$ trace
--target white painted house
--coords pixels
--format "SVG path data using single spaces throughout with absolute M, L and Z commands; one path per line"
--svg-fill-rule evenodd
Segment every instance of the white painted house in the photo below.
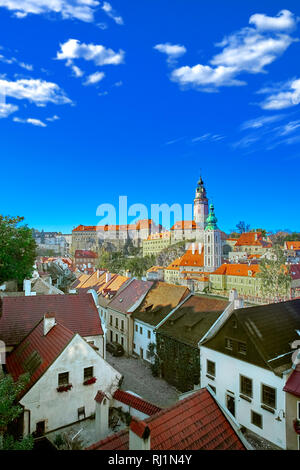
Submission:
M 287 436 L 287 424 L 286 420 L 289 413 L 286 394 L 283 390 L 292 368 L 292 353 L 291 344 L 299 337 L 300 323 L 300 299 L 292 301 L 234 310 L 222 325 L 205 338 L 199 345 L 200 349 L 200 374 L 202 387 L 209 385 L 215 392 L 217 400 L 231 412 L 240 425 L 260 436 L 281 449 L 289 448 L 289 440 Z
M 16 381 L 21 374 L 29 373 L 30 380 L 23 392 L 19 401 L 24 410 L 22 417 L 22 435 L 33 433 L 38 436 L 66 426 L 95 414 L 95 397 L 99 388 L 107 393 L 113 394 L 118 388 L 122 375 L 106 362 L 92 346 L 78 334 L 74 333 L 56 321 L 55 316 L 45 315 L 38 324 L 22 341 L 7 358 L 6 370 Z

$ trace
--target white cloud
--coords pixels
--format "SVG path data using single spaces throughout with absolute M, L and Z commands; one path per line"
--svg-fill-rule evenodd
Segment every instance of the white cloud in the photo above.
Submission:
M 166 54 L 168 57 L 167 61 L 170 63 L 174 62 L 178 58 L 185 54 L 186 50 L 185 46 L 177 44 L 163 43 L 165 44 L 158 44 L 154 46 L 154 49 L 157 50 L 162 53 Z
M 66 43 L 60 44 L 61 50 L 57 54 L 57 60 L 66 60 L 71 61 L 75 59 L 83 59 L 89 61 L 93 61 L 97 66 L 108 65 L 117 65 L 123 63 L 124 59 L 124 51 L 120 49 L 118 52 L 116 52 L 109 48 L 107 48 L 102 45 L 89 44 L 81 43 L 75 39 L 69 39 Z
M 281 31 L 294 29 L 296 25 L 297 20 L 295 18 L 294 14 L 287 10 L 282 10 L 274 17 L 270 17 L 264 14 L 255 14 L 250 17 L 249 23 L 255 25 L 258 30 L 265 31 Z
M 83 71 L 78 67 L 76 65 L 70 64 L 71 67 L 73 72 L 76 77 L 82 77 L 84 75 L 84 71 Z
M 289 134 L 293 132 L 300 127 L 300 120 L 295 120 L 297 121 L 292 121 L 288 123 L 283 126 L 282 127 L 279 133 L 280 136 L 284 136 Z
M 20 123 L 26 123 L 31 124 L 35 126 L 42 127 L 47 127 L 45 123 L 38 119 L 30 118 L 23 119 L 16 117 L 12 119 L 14 120 L 12 121 Z
M 104 2 L 101 8 L 104 12 L 118 24 L 120 25 L 124 24 L 123 18 L 121 16 L 117 15 L 116 11 L 112 8 L 111 4 L 105 1 Z
M 84 83 L 84 85 L 92 85 L 97 83 L 101 81 L 105 76 L 106 75 L 102 72 L 96 72 L 94 73 L 89 75 Z
M 284 53 L 289 46 L 296 40 L 286 33 L 287 28 L 286 21 L 280 23 L 276 22 L 277 27 L 270 28 L 264 31 L 255 27 L 246 27 L 224 38 L 222 42 L 215 45 L 222 48 L 221 52 L 217 54 L 209 61 L 209 65 L 198 64 L 194 66 L 185 66 L 175 69 L 171 75 L 171 79 L 183 86 L 194 86 L 208 92 L 215 91 L 222 86 L 238 86 L 247 84 L 236 77 L 242 73 L 266 73 L 265 67 L 273 62 Z M 253 16 L 249 20 L 254 24 Z M 273 17 L 267 17 L 270 21 Z M 275 19 L 277 21 L 279 17 L 274 17 Z
M 224 48 L 222 52 L 214 57 L 211 61 L 211 65 L 231 67 L 235 69 L 236 74 L 241 72 L 260 73 L 264 71 L 264 67 L 270 64 L 278 58 L 290 45 L 294 40 L 290 36 L 283 34 L 277 35 L 273 37 L 264 35 L 259 33 L 253 29 L 249 28 L 245 28 L 239 32 L 228 37 L 221 43 Z
M 4 79 L 0 79 L 0 94 L 5 97 L 11 97 L 17 99 L 26 99 L 38 105 L 46 105 L 47 103 L 62 104 L 72 103 L 71 101 L 60 88 L 57 84 L 39 79 L 20 79 L 15 81 L 11 81 Z
M 78 19 L 87 22 L 92 22 L 94 19 L 94 15 L 95 9 L 99 6 L 100 2 L 96 0 L 23 0 L 0 0 L 0 6 L 14 12 L 15 16 L 19 18 L 23 18 L 30 14 L 46 14 L 51 13 L 60 14 L 63 19 Z
M 2 103 L 0 103 L 0 118 L 6 118 L 11 114 L 15 112 L 19 109 L 18 106 L 10 104 Z
M 175 81 L 184 86 L 188 85 L 195 86 L 209 86 L 213 87 L 226 86 L 232 86 L 245 85 L 245 82 L 234 79 L 236 72 L 234 68 L 221 66 L 214 68 L 199 64 L 192 67 L 184 66 L 174 70 L 171 75 L 171 80 Z M 206 91 L 212 91 L 211 87 L 210 89 L 206 89 Z
M 0 61 L 9 64 L 11 64 L 15 63 L 21 67 L 29 71 L 31 71 L 33 70 L 33 66 L 29 64 L 27 64 L 18 60 L 14 57 L 13 57 L 9 59 L 5 57 L 1 54 L 0 55 Z
M 205 141 L 216 141 L 223 140 L 224 138 L 224 136 L 217 134 L 206 133 L 198 137 L 193 138 L 190 142 L 195 143 Z
M 267 125 L 282 119 L 287 116 L 280 114 L 282 115 L 267 116 L 263 116 L 244 122 L 241 127 L 242 130 L 251 129 L 258 129 L 263 127 Z
M 54 115 L 54 116 L 46 118 L 47 121 L 52 122 L 53 122 L 60 119 L 60 117 L 56 115 Z
M 295 79 L 287 82 L 281 86 L 281 89 L 274 93 L 272 93 L 272 89 L 268 89 L 268 88 L 260 90 L 259 93 L 271 93 L 260 105 L 263 109 L 270 110 L 278 110 L 287 108 L 295 106 L 300 103 L 300 79 Z

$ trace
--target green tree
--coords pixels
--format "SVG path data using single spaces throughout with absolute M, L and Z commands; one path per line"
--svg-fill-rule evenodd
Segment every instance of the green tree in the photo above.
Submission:
M 256 277 L 260 283 L 260 289 L 262 294 L 275 300 L 278 300 L 288 294 L 291 282 L 290 267 L 285 264 L 286 260 L 283 250 L 276 244 L 270 251 L 269 259 L 263 259 L 260 263 L 260 272 L 256 276 Z
M 25 219 L 22 217 L 13 217 L 0 215 L 0 284 L 7 280 L 16 280 L 20 286 L 24 279 L 31 277 L 33 270 L 33 266 L 36 255 L 36 243 L 32 235 L 32 230 L 25 225 L 18 226 Z
M 108 269 L 110 263 L 111 257 L 109 252 L 102 248 L 100 248 L 98 252 L 98 260 L 97 267 L 99 268 Z
M 245 221 L 240 221 L 236 226 L 237 229 L 240 234 L 242 233 L 249 232 L 250 228 L 250 225 L 245 223 Z
M 144 275 L 149 268 L 154 265 L 155 259 L 156 258 L 152 255 L 150 256 L 140 257 L 136 257 L 128 259 L 126 265 L 127 268 L 133 276 L 140 278 Z
M 23 409 L 17 402 L 17 398 L 19 394 L 23 389 L 29 380 L 29 374 L 23 374 L 16 383 L 9 374 L 0 378 L 0 449 L 7 450 L 30 450 L 33 446 L 33 440 L 32 436 L 28 436 L 20 440 L 15 440 L 8 432 L 8 426 L 22 413 Z

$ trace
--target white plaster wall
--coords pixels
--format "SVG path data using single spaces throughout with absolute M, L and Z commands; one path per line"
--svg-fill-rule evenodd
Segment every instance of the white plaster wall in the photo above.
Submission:
M 85 340 L 89 342 L 93 342 L 94 344 L 98 349 L 97 353 L 101 355 L 100 356 L 104 357 L 103 350 L 104 352 L 104 337 L 101 335 L 95 335 L 97 336 L 92 336 L 84 337 Z
M 211 385 L 216 388 L 216 395 L 221 404 L 226 407 L 226 395 L 228 390 L 234 393 L 235 401 L 236 418 L 239 423 L 247 428 L 285 450 L 286 446 L 285 420 L 282 416 L 285 409 L 285 392 L 282 391 L 285 384 L 285 380 L 277 376 L 272 372 L 267 370 L 207 348 L 201 345 L 200 352 L 200 361 L 201 387 L 205 387 Z M 261 408 L 261 384 L 276 388 L 276 406 L 275 415 Z M 251 403 L 239 397 L 240 391 L 240 374 L 252 379 L 253 391 L 253 397 Z M 216 363 L 216 376 L 215 380 L 210 379 L 206 376 L 207 370 L 207 359 Z M 262 415 L 263 425 L 263 429 L 251 424 L 251 410 Z M 274 419 L 278 416 L 278 412 L 280 412 L 281 421 Z
M 146 352 L 148 348 L 149 343 L 155 343 L 156 346 L 156 335 L 155 335 L 153 326 L 146 324 L 141 321 L 135 319 L 134 324 L 134 337 L 133 342 L 135 346 L 134 352 L 140 356 L 140 349 L 141 347 L 144 351 L 144 359 L 148 361 L 149 363 L 152 360 L 148 359 L 147 360 Z M 150 339 L 148 337 L 148 330 L 151 332 Z M 143 334 L 140 334 L 140 327 L 142 327 Z M 136 324 L 138 327 L 138 331 L 136 331 Z
M 38 381 L 19 402 L 26 408 L 30 410 L 30 434 L 36 430 L 36 423 L 40 421 L 46 420 L 46 432 L 72 423 L 78 420 L 78 408 L 85 406 L 86 418 L 95 412 L 95 403 L 94 399 L 99 389 L 105 392 L 110 390 L 113 383 L 117 387 L 121 374 L 114 369 L 77 334 L 68 346 Z M 69 381 L 73 386 L 71 390 L 67 392 L 57 392 L 58 382 L 58 373 L 69 372 Z M 96 383 L 87 386 L 83 385 L 84 375 L 84 368 L 94 366 L 94 375 L 97 379 Z M 25 434 L 29 431 L 25 428 L 24 432 Z

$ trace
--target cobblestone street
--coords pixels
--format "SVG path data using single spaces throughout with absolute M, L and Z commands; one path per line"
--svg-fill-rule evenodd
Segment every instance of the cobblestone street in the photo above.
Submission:
M 137 358 L 131 357 L 113 357 L 108 351 L 106 359 L 109 364 L 110 364 L 124 376 L 124 380 L 122 384 L 122 389 L 126 391 L 130 391 L 135 393 L 152 403 L 163 408 L 167 407 L 175 403 L 178 399 L 178 393 L 175 388 L 162 379 L 154 377 L 152 375 L 149 365 Z

